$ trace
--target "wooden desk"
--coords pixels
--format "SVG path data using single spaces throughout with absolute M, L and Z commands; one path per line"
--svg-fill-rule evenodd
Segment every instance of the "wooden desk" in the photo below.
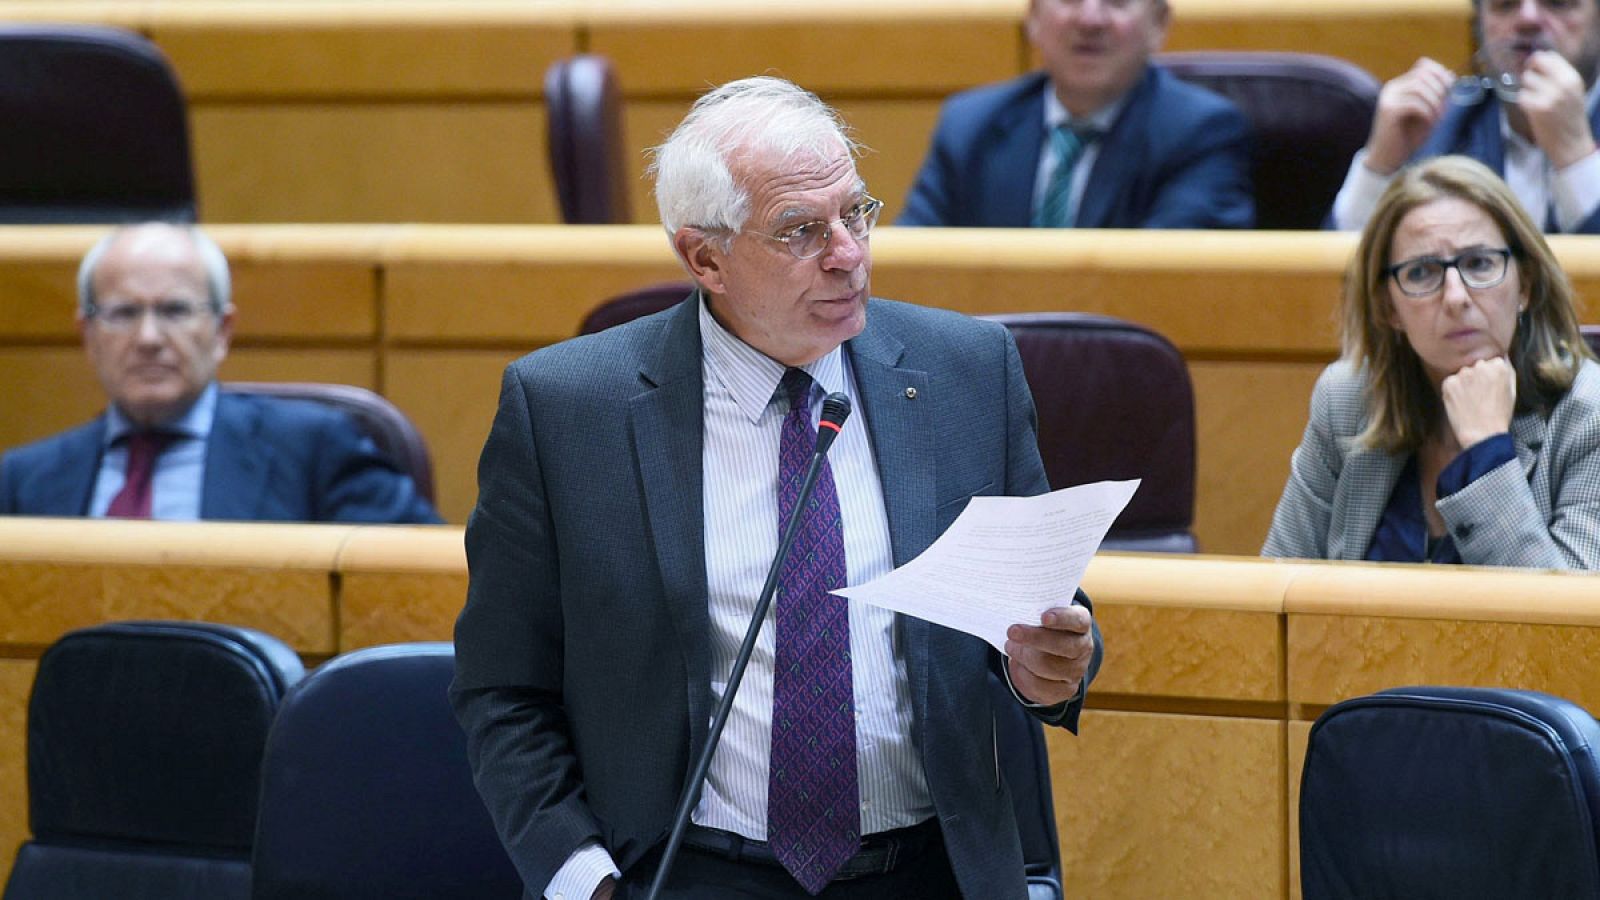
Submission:
M 1034 65 L 1020 24 L 1027 0 L 780 0 L 755 4 L 726 0 L 538 0 L 463 0 L 451 3 L 410 0 L 150 0 L 136 4 L 86 0 L 15 0 L 5 11 L 10 20 L 112 24 L 146 33 L 169 55 L 188 94 L 202 217 L 210 222 L 423 222 L 550 223 L 559 221 L 545 150 L 544 68 L 579 50 L 607 54 L 617 62 L 627 102 L 626 131 L 640 172 L 645 148 L 657 143 L 707 85 L 767 71 L 793 78 L 839 106 L 874 151 L 861 165 L 875 192 L 897 210 L 922 159 L 941 101 L 953 91 L 1022 74 Z M 1186 0 L 1176 5 L 1166 49 L 1302 50 L 1344 56 L 1383 79 L 1401 73 L 1423 53 L 1457 66 L 1469 57 L 1469 0 Z M 645 181 L 634 181 L 634 221 L 655 221 Z

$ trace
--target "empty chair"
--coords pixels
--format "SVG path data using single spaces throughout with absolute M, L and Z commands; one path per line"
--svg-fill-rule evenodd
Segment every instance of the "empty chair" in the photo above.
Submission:
M 31 840 L 21 846 L 6 889 L 5 900 L 225 900 L 250 896 L 250 860 L 262 756 L 271 722 L 285 693 L 304 673 L 297 655 L 281 641 L 251 629 L 196 622 L 129 622 L 100 625 L 66 634 L 41 656 L 30 700 L 27 740 Z
M 423 437 L 408 417 L 384 397 L 364 388 L 342 384 L 305 382 L 226 382 L 222 388 L 231 392 L 319 402 L 349 414 L 377 446 L 400 470 L 410 475 L 419 494 L 431 503 L 435 500 L 431 457 Z
M 335 658 L 306 677 L 285 702 L 270 736 L 263 766 L 261 803 L 254 855 L 254 897 L 258 900 L 392 900 L 411 897 L 432 900 L 518 900 L 523 889 L 472 783 L 464 734 L 453 716 L 446 694 L 454 669 L 452 645 L 444 643 L 374 646 Z
M 1375 112 L 1380 83 L 1367 71 L 1344 60 L 1315 54 L 1247 51 L 1207 51 L 1160 54 L 1156 60 L 1179 78 L 1211 90 L 1233 101 L 1250 121 L 1255 133 L 1252 167 L 1257 229 L 1316 229 L 1322 225 L 1357 150 L 1365 144 Z
M 1485 688 L 1409 687 L 1385 691 L 1336 704 L 1319 717 L 1311 731 L 1302 777 L 1299 814 L 1301 883 L 1305 900 L 1379 897 L 1592 898 L 1600 896 L 1600 860 L 1594 823 L 1600 812 L 1600 766 L 1595 757 L 1600 728 L 1588 713 L 1569 701 L 1536 692 Z
M 1010 689 L 1000 677 L 992 673 L 988 677 L 994 711 L 996 754 L 1016 812 L 1022 845 L 1030 900 L 1059 900 L 1063 897 L 1059 845 L 1049 770 L 1048 749 L 1041 724 L 1017 702 Z
M 1183 357 L 1168 340 L 1146 327 L 1110 317 L 1077 313 L 1037 313 L 988 316 L 1008 326 L 1015 338 L 1038 413 L 1040 449 L 1052 489 L 1103 480 L 1142 479 L 1142 484 L 1103 542 L 1106 549 L 1193 552 L 1198 548 L 1192 533 L 1195 481 L 1195 412 L 1192 386 Z
M 144 37 L 119 29 L 89 26 L 0 24 L 0 188 L 0 223 L 104 223 L 148 220 L 195 221 L 196 207 L 184 93 L 164 55 Z
M 627 155 L 622 126 L 622 97 L 613 65 L 603 55 L 581 54 L 554 62 L 546 71 L 544 86 L 547 108 L 548 152 L 563 221 L 568 224 L 621 224 L 630 222 Z
M 579 327 L 579 334 L 590 334 L 669 308 L 684 300 L 694 288 L 690 282 L 666 282 L 652 285 L 622 294 L 604 301 L 589 312 Z

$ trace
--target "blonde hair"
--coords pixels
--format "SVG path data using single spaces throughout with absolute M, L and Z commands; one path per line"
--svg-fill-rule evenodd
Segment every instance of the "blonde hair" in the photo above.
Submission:
M 1593 358 L 1581 335 L 1572 287 L 1541 233 L 1502 180 L 1483 164 L 1464 156 L 1441 156 L 1404 168 L 1383 193 L 1344 275 L 1342 346 L 1344 357 L 1367 372 L 1367 425 L 1356 441 L 1362 446 L 1394 453 L 1415 451 L 1438 424 L 1443 412 L 1439 394 L 1403 334 L 1393 328 L 1388 272 L 1392 242 L 1401 221 L 1410 211 L 1441 198 L 1460 198 L 1484 211 L 1505 236 L 1528 304 L 1518 320 L 1508 356 L 1517 376 L 1517 413 L 1535 410 L 1545 415 L 1572 385 L 1583 360 Z

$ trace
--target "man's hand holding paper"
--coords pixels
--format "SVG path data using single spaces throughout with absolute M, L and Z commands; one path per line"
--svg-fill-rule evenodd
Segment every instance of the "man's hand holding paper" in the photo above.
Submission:
M 983 638 L 1007 657 L 1013 686 L 1021 695 L 1044 706 L 1070 699 L 1076 692 L 1094 651 L 1089 610 L 1070 602 L 1096 549 L 1118 514 L 1125 508 L 1140 482 L 1135 480 L 1082 485 L 1032 497 L 974 497 L 958 519 L 922 554 L 884 577 L 832 593 L 908 614 Z

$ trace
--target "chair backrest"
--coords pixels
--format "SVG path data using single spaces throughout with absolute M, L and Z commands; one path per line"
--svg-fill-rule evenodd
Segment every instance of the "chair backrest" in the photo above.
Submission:
M 0 223 L 105 223 L 147 220 L 195 221 L 196 209 L 185 96 L 166 58 L 151 42 L 136 34 L 118 29 L 92 26 L 0 24 L 0 178 Z
M 1598 356 L 1600 356 L 1600 325 L 1590 324 L 1580 325 L 1581 333 L 1590 350 Z
M 1038 414 L 1040 448 L 1052 489 L 1104 480 L 1142 479 L 1142 484 L 1103 542 L 1105 549 L 1193 552 L 1198 548 L 1192 532 L 1196 464 L 1194 395 L 1187 368 L 1181 354 L 1169 341 L 1149 328 L 1110 317 L 1078 313 L 1034 313 L 987 316 L 1006 325 L 1015 337 Z
M 296 653 L 276 638 L 246 628 L 197 622 L 126 622 L 101 625 L 65 634 L 41 656 L 30 700 L 27 736 L 29 803 L 32 838 L 20 848 L 5 892 L 7 900 L 86 900 L 109 897 L 149 900 L 220 900 L 249 897 L 249 862 L 258 798 L 260 767 L 270 725 L 284 696 L 304 672 Z
M 286 700 L 271 731 L 263 765 L 261 801 L 254 855 L 254 897 L 258 900 L 354 900 L 422 896 L 434 900 L 518 900 L 523 888 L 473 785 L 463 733 L 452 713 L 446 693 L 454 670 L 452 646 L 445 642 L 368 647 L 333 659 L 307 676 Z
M 546 70 L 544 86 L 547 106 L 548 154 L 564 223 L 571 224 L 623 224 L 630 221 L 627 156 L 628 150 L 623 138 L 622 96 L 613 65 L 604 55 L 582 54 L 556 61 Z
M 410 419 L 386 398 L 364 388 L 342 384 L 302 382 L 226 382 L 222 388 L 231 392 L 319 402 L 350 415 L 361 429 L 400 470 L 410 475 L 419 494 L 431 503 L 434 499 L 433 466 L 425 440 Z
M 1017 702 L 1010 689 L 998 675 L 988 675 L 995 729 L 996 751 L 1004 779 L 1011 795 L 1020 832 L 1030 900 L 1059 900 L 1063 897 L 1059 844 L 1049 770 L 1048 749 L 1041 724 Z
M 579 334 L 590 334 L 669 308 L 684 300 L 693 288 L 690 282 L 665 282 L 648 286 L 613 297 L 601 303 L 588 313 L 580 326 Z
M 1207 51 L 1160 54 L 1156 60 L 1180 79 L 1209 89 L 1233 101 L 1254 127 L 1253 171 L 1257 229 L 1319 229 L 1347 172 L 1355 152 L 1365 144 L 1375 111 L 1380 82 L 1366 70 L 1344 60 L 1315 54 L 1249 51 Z
M 1357 897 L 1600 897 L 1600 858 L 1594 825 L 1600 810 L 1600 727 L 1586 711 L 1569 701 L 1536 692 L 1485 688 L 1409 687 L 1385 691 L 1336 704 L 1321 715 L 1311 730 L 1302 777 L 1299 814 L 1301 882 L 1305 900 Z

